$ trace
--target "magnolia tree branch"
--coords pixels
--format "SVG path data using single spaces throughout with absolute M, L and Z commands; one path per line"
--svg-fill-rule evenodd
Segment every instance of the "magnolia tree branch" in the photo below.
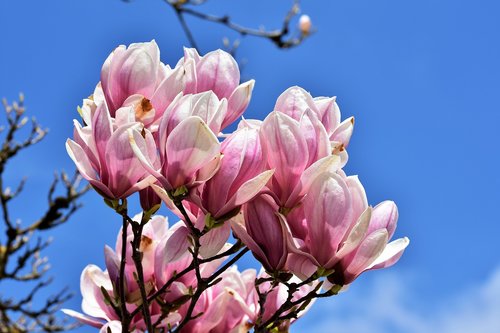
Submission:
M 25 295 L 13 297 L 0 294 L 0 333 L 38 331 L 53 332 L 65 330 L 74 326 L 63 320 L 58 320 L 56 313 L 62 304 L 72 296 L 66 289 L 47 299 L 36 310 L 32 305 L 39 291 L 51 284 L 51 279 L 44 276 L 49 267 L 48 262 L 46 258 L 41 257 L 41 251 L 50 244 L 50 240 L 45 240 L 38 235 L 42 231 L 48 230 L 66 222 L 80 206 L 78 200 L 90 187 L 80 185 L 81 177 L 77 174 L 70 178 L 64 171 L 55 175 L 54 180 L 48 191 L 47 210 L 41 214 L 39 219 L 27 224 L 23 224 L 19 221 L 14 219 L 9 208 L 9 203 L 20 195 L 25 187 L 26 179 L 21 180 L 14 190 L 5 184 L 5 172 L 8 162 L 24 149 L 34 145 L 42 140 L 48 132 L 34 118 L 30 119 L 25 116 L 24 98 L 22 94 L 17 102 L 10 104 L 4 99 L 3 103 L 6 119 L 6 126 L 0 128 L 3 135 L 0 152 L 0 199 L 3 221 L 0 225 L 1 234 L 0 239 L 0 284 L 5 283 L 8 279 L 22 284 Z
M 191 47 L 198 49 L 198 45 L 191 29 L 185 19 L 186 15 L 194 17 L 206 21 L 222 25 L 228 29 L 238 33 L 240 37 L 251 36 L 267 39 L 280 49 L 286 49 L 298 46 L 308 37 L 313 33 L 309 24 L 305 25 L 299 25 L 295 32 L 291 27 L 292 19 L 300 13 L 300 0 L 294 0 L 291 7 L 283 19 L 280 28 L 269 30 L 262 28 L 258 29 L 244 26 L 236 22 L 228 15 L 223 15 L 219 16 L 205 13 L 197 8 L 209 0 L 161 0 L 173 9 L 188 40 Z M 230 48 L 230 52 L 233 56 L 240 42 L 236 41 L 231 47 L 226 39 L 225 41 L 226 47 Z M 121 0 L 125 2 L 130 2 L 130 0 Z

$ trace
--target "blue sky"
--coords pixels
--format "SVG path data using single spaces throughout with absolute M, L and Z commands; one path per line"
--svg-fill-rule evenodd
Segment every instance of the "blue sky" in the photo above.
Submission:
M 500 112 L 498 100 L 500 84 L 499 3 L 493 0 L 398 1 L 394 0 L 318 1 L 303 0 L 302 11 L 310 15 L 318 31 L 299 48 L 286 51 L 278 50 L 268 41 L 247 37 L 242 40 L 237 60 L 245 63 L 242 78 L 256 80 L 253 98 L 246 116 L 263 119 L 272 109 L 279 94 L 291 85 L 301 85 L 314 96 L 337 96 L 343 117 L 356 116 L 355 132 L 349 148 L 350 159 L 346 171 L 350 174 L 358 174 L 366 189 L 370 205 L 389 198 L 397 202 L 401 216 L 396 236 L 409 236 L 412 242 L 400 262 L 390 270 L 366 273 L 352 285 L 349 291 L 335 298 L 319 301 L 291 332 L 342 332 L 408 332 L 412 333 L 473 331 L 484 333 L 499 332 L 500 322 L 494 315 L 500 308 L 500 260 L 498 204 L 500 200 L 500 157 L 498 153 Z M 28 112 L 50 129 L 48 139 L 11 163 L 7 176 L 13 187 L 25 175 L 29 176 L 26 193 L 15 206 L 20 219 L 34 219 L 45 204 L 45 194 L 55 169 L 74 170 L 64 148 L 64 142 L 72 133 L 72 119 L 77 117 L 76 106 L 94 90 L 103 61 L 116 45 L 155 39 L 160 47 L 162 61 L 175 65 L 187 41 L 171 10 L 159 0 L 136 0 L 127 5 L 118 0 L 28 1 L 0 0 L 0 95 L 13 100 L 21 90 L 25 93 Z M 78 293 L 80 271 L 89 263 L 103 264 L 103 245 L 114 244 L 120 222 L 94 192 L 85 197 L 85 207 L 67 224 L 53 231 L 54 242 L 45 253 L 50 259 L 56 287 L 67 285 Z M 236 21 L 249 25 L 260 23 L 270 28 L 278 27 L 290 1 L 212 1 L 204 8 L 213 13 L 230 13 Z M 202 53 L 221 47 L 224 35 L 232 39 L 237 36 L 212 24 L 189 19 Z M 66 307 L 80 309 L 80 299 L 77 295 Z

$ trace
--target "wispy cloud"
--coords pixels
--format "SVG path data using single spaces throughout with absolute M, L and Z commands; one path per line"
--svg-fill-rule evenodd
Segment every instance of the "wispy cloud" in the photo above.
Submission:
M 417 295 L 413 295 L 408 292 L 410 283 L 415 283 L 416 278 L 393 273 L 379 275 L 362 288 L 354 288 L 343 295 L 339 295 L 337 300 L 332 300 L 315 304 L 316 309 L 294 325 L 292 332 L 341 333 L 457 333 L 500 333 L 500 266 L 490 276 L 487 280 L 463 290 L 457 290 L 456 294 L 440 299 L 422 299 Z

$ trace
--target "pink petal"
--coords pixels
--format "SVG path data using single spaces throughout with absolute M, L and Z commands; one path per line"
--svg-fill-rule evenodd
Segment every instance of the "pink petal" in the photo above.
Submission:
M 380 256 L 387 244 L 388 238 L 388 234 L 385 229 L 376 231 L 368 236 L 360 245 L 348 265 L 345 269 L 345 273 L 347 278 L 346 284 L 353 280 L 360 274 L 365 270 Z
M 369 207 L 361 214 L 356 223 L 340 246 L 339 250 L 334 258 L 329 262 L 327 266 L 330 267 L 334 265 L 338 259 L 340 259 L 346 255 L 347 255 L 357 248 L 367 233 L 372 213 L 372 209 L 373 208 Z
M 70 139 L 67 139 L 66 144 L 66 149 L 68 154 L 75 164 L 78 169 L 80 173 L 85 179 L 90 180 L 94 180 L 98 179 L 98 176 L 93 168 L 89 159 L 87 155 L 80 145 Z
M 190 246 L 189 239 L 189 230 L 185 227 L 181 226 L 174 231 L 168 238 L 166 242 L 165 247 L 163 251 L 164 255 L 162 259 L 165 263 L 169 263 L 177 261 L 187 253 Z
M 93 118 L 92 129 L 93 137 L 96 147 L 98 155 L 99 160 L 101 164 L 100 166 L 101 170 L 105 170 L 106 166 L 105 162 L 105 158 L 106 146 L 113 132 L 112 120 L 107 107 L 106 103 L 101 103 L 97 108 Z
M 195 63 L 199 62 L 201 60 L 201 56 L 198 53 L 196 49 L 197 48 L 190 48 L 184 47 L 184 60 L 193 59 Z
M 351 207 L 351 198 L 347 186 L 341 177 L 335 174 L 331 174 L 325 173 L 317 178 L 310 187 L 309 192 L 304 201 L 304 211 L 307 218 L 308 234 L 308 247 L 311 253 L 321 265 L 326 265 L 335 254 L 344 236 L 351 226 L 352 221 L 349 214 Z
M 228 98 L 239 84 L 240 76 L 238 65 L 232 56 L 228 53 L 221 50 L 216 50 L 205 55 L 197 64 L 197 92 L 200 92 L 212 90 L 221 99 L 224 97 Z
M 268 164 L 271 169 L 275 169 L 274 177 L 279 187 L 282 192 L 281 199 L 285 199 L 292 191 L 299 180 L 301 175 L 307 166 L 308 156 L 308 150 L 307 143 L 298 122 L 297 121 L 282 113 L 274 111 L 266 117 L 261 128 L 261 138 L 268 157 Z
M 279 96 L 275 105 L 274 110 L 281 112 L 285 114 L 298 121 L 300 121 L 303 113 L 308 109 L 314 110 L 316 114 L 318 113 L 315 105 L 311 95 L 302 88 L 297 86 L 294 86 L 289 88 Z
M 151 102 L 156 111 L 155 119 L 159 119 L 165 111 L 170 104 L 175 98 L 183 89 L 185 85 L 185 77 L 186 73 L 183 67 L 176 67 L 163 80 L 157 88 L 151 98 Z
M 63 313 L 76 319 L 80 322 L 84 324 L 92 326 L 96 328 L 101 328 L 104 324 L 104 322 L 100 320 L 90 317 L 75 311 L 68 309 L 60 309 Z
M 329 136 L 331 136 L 336 128 L 340 125 L 340 111 L 336 102 L 336 98 L 334 97 L 331 98 L 327 97 L 318 97 L 314 98 L 314 102 L 318 110 L 318 117 L 324 126 Z
M 129 136 L 129 130 L 138 131 L 137 126 L 130 127 L 129 125 L 124 125 L 115 131 L 107 143 L 105 156 L 108 174 L 109 174 L 108 186 L 115 195 L 116 197 L 120 198 L 145 175 L 145 170 L 131 146 Z M 151 144 L 154 142 L 151 136 L 149 140 Z
M 230 221 L 232 229 L 236 237 L 242 241 L 252 252 L 257 259 L 266 267 L 272 267 L 264 252 L 261 248 L 248 233 L 246 229 L 239 223 L 232 219 Z
M 193 181 L 194 174 L 206 164 L 212 161 L 220 153 L 220 145 L 216 137 L 201 118 L 194 116 L 188 118 L 183 121 L 175 128 L 167 139 L 166 149 L 167 155 L 168 174 L 165 176 L 174 189 Z
M 350 117 L 342 122 L 339 126 L 330 137 L 331 140 L 340 142 L 343 144 L 344 148 L 348 148 L 349 142 L 353 132 L 354 122 L 354 117 Z
M 128 137 L 129 143 L 131 148 L 138 160 L 142 165 L 145 170 L 156 178 L 165 187 L 170 189 L 171 187 L 165 177 L 156 169 L 154 165 L 154 161 L 150 158 L 150 154 L 147 153 L 151 148 L 148 146 L 152 143 L 148 143 L 138 130 L 131 128 L 128 131 Z
M 287 267 L 294 275 L 298 276 L 301 280 L 305 280 L 311 276 L 316 272 L 318 267 L 307 257 L 295 253 L 291 253 L 288 257 L 287 262 Z
M 367 199 L 364 187 L 359 180 L 358 176 L 350 176 L 345 179 L 348 186 L 349 190 L 351 194 L 352 202 L 353 218 L 357 218 L 367 209 L 368 205 Z
M 386 268 L 391 266 L 397 262 L 402 255 L 407 246 L 409 245 L 410 241 L 407 237 L 404 237 L 391 242 L 386 246 L 384 250 L 380 255 L 367 269 L 375 269 Z
M 398 217 L 398 210 L 396 204 L 392 201 L 385 201 L 374 207 L 372 217 L 370 222 L 369 231 L 370 232 L 381 229 L 385 229 L 388 231 L 389 239 L 391 238 L 395 231 L 397 223 Z
M 120 267 L 120 260 L 117 255 L 110 247 L 106 245 L 104 249 L 105 258 L 105 262 L 109 277 L 112 283 L 115 290 L 119 290 L 117 289 L 116 289 L 119 285 L 120 271 L 119 273 Z
M 108 309 L 105 303 L 104 298 L 100 289 L 102 287 L 109 291 L 113 289 L 107 273 L 102 272 L 100 268 L 94 265 L 89 265 L 82 271 L 80 282 L 80 286 L 83 299 L 82 302 L 82 310 L 89 315 L 96 318 L 102 318 L 109 321 L 112 317 L 109 316 L 112 309 Z
M 221 130 L 225 128 L 235 121 L 243 114 L 247 107 L 250 101 L 255 83 L 254 79 L 246 82 L 239 85 L 232 93 L 228 100 L 228 111 L 221 126 Z
M 300 127 L 305 138 L 308 146 L 308 153 L 309 157 L 307 165 L 311 165 L 318 160 L 331 154 L 331 147 L 329 139 L 326 131 L 324 127 L 318 119 L 316 114 L 312 111 L 310 109 L 306 109 L 303 114 L 300 120 Z
M 268 170 L 251 179 L 244 183 L 217 214 L 219 217 L 227 213 L 234 208 L 243 204 L 249 201 L 257 195 L 264 187 L 272 176 L 274 171 L 272 170 Z
M 316 179 L 318 177 L 325 173 L 335 173 L 340 167 L 340 157 L 333 155 L 322 158 L 317 161 L 306 169 L 302 174 L 299 182 L 292 192 L 283 207 L 293 208 L 304 195 L 308 192 L 311 185 Z
M 211 230 L 208 233 L 201 237 L 200 242 L 201 243 L 200 254 L 204 258 L 208 258 L 213 256 L 217 254 L 228 240 L 230 235 L 231 229 L 230 223 L 226 222 L 221 226 Z

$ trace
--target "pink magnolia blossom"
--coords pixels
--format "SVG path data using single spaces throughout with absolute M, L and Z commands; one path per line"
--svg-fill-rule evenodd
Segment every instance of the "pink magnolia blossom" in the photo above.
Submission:
M 200 207 L 210 214 L 213 218 L 218 219 L 233 211 L 256 196 L 263 188 L 272 175 L 272 170 L 266 170 L 265 157 L 260 142 L 260 138 L 257 130 L 247 129 L 243 129 L 235 132 L 226 138 L 221 146 L 221 152 L 223 156 L 220 168 L 213 178 L 207 181 L 204 185 L 196 194 L 199 198 L 194 201 Z
M 338 284 L 349 284 L 363 272 L 369 270 L 390 267 L 398 261 L 405 249 L 409 244 L 409 239 L 405 237 L 393 241 L 388 243 L 394 233 L 398 217 L 398 213 L 396 205 L 391 201 L 385 201 L 373 208 L 373 209 L 366 233 L 357 247 L 351 252 L 340 260 L 335 267 L 335 273 L 328 279 L 332 282 Z
M 226 99 L 228 106 L 221 125 L 221 129 L 224 129 L 242 115 L 249 103 L 254 85 L 254 79 L 240 84 L 240 74 L 238 66 L 233 57 L 228 53 L 221 50 L 217 50 L 209 53 L 202 57 L 193 49 L 185 49 L 185 53 L 184 57 L 177 66 L 184 66 L 185 70 L 188 74 L 188 78 L 184 89 L 184 93 L 198 93 L 208 91 L 213 91 L 219 99 Z
M 131 44 L 128 48 L 122 45 L 115 49 L 106 60 L 101 71 L 101 83 L 96 89 L 93 95 L 103 96 L 109 108 L 111 114 L 114 118 L 116 111 L 123 106 L 133 105 L 138 120 L 148 123 L 160 117 L 173 99 L 185 88 L 185 71 L 181 68 L 172 69 L 160 62 L 160 52 L 155 41 L 145 43 Z M 98 91 L 102 88 L 102 93 Z
M 289 258 L 288 265 L 292 272 L 304 278 L 309 277 L 319 268 L 324 272 L 334 272 L 332 276 L 336 283 L 342 285 L 351 283 L 357 276 L 367 269 L 388 267 L 397 261 L 408 244 L 407 238 L 396 240 L 391 245 L 387 244 L 394 231 L 397 218 L 397 209 L 394 203 L 385 202 L 373 209 L 367 205 L 366 195 L 362 186 L 357 177 L 348 177 L 334 173 L 324 173 L 313 182 L 306 197 L 303 202 L 303 209 L 287 217 L 292 230 L 301 230 L 294 233 L 294 242 L 290 249 L 292 253 Z
M 195 94 L 180 95 L 170 104 L 161 120 L 162 134 L 168 136 L 179 123 L 190 116 L 198 116 L 203 120 L 214 134 L 218 134 L 220 132 L 222 122 L 227 111 L 227 103 L 226 99 L 219 100 L 219 99 L 215 93 L 211 91 Z
M 219 168 L 220 160 L 220 144 L 215 135 L 201 118 L 197 116 L 190 116 L 182 121 L 167 135 L 166 122 L 161 122 L 159 130 L 159 163 L 155 163 L 155 159 L 144 153 L 153 148 L 157 148 L 155 144 L 146 140 L 138 131 L 129 131 L 130 144 L 137 157 L 148 172 L 158 180 L 165 190 L 170 191 L 184 187 L 188 189 L 198 186 L 212 177 Z
M 149 177 L 141 163 L 130 146 L 129 141 L 129 133 L 135 133 L 141 136 L 147 147 L 143 152 L 154 164 L 156 160 L 156 154 L 153 137 L 149 131 L 143 128 L 141 124 L 136 122 L 128 123 L 118 126 L 111 117 L 105 103 L 101 103 L 92 114 L 91 123 L 84 127 L 75 121 L 74 141 L 69 139 L 66 143 L 67 152 L 75 163 L 82 176 L 102 195 L 109 199 L 118 199 L 125 198 L 131 194 L 148 186 L 154 179 Z
M 158 47 L 154 41 L 147 43 L 132 44 L 127 48 L 121 45 L 112 52 L 106 60 L 102 68 L 101 75 L 101 85 L 113 116 L 115 111 L 120 108 L 128 97 L 135 94 L 140 94 L 144 96 L 152 96 L 158 81 L 164 74 L 164 69 L 160 64 L 160 53 Z
M 261 137 L 267 156 L 267 161 L 269 168 L 274 169 L 274 174 L 268 186 L 281 207 L 292 208 L 296 206 L 306 192 L 308 182 L 325 169 L 338 169 L 340 165 L 336 156 L 331 157 L 330 145 L 326 131 L 315 115 L 308 109 L 301 117 L 300 122 L 281 112 L 273 111 L 264 121 L 260 129 Z
M 317 116 L 318 120 L 322 123 L 331 142 L 331 152 L 340 156 L 342 161 L 342 167 L 347 163 L 347 154 L 346 149 L 349 143 L 353 130 L 354 120 L 353 116 L 340 123 L 341 116 L 339 108 L 336 102 L 336 97 L 318 97 L 314 98 L 306 91 L 300 87 L 295 86 L 288 89 L 280 95 L 275 105 L 274 110 L 284 113 L 298 121 L 303 117 L 304 113 L 309 110 Z
M 244 225 L 237 219 L 233 219 L 232 227 L 237 237 L 243 241 L 256 257 L 269 272 L 274 272 L 282 270 L 285 266 L 286 261 L 288 254 L 288 244 L 290 236 L 286 226 L 285 217 L 278 212 L 279 208 L 274 201 L 273 198 L 266 194 L 262 194 L 257 197 L 243 206 L 243 213 Z
M 212 256 L 220 250 L 229 237 L 230 233 L 230 224 L 224 222 L 238 213 L 242 205 L 252 199 L 261 192 L 272 175 L 272 170 L 265 170 L 266 164 L 260 142 L 259 131 L 245 128 L 235 132 L 227 137 L 221 145 L 221 152 L 223 156 L 220 167 L 215 176 L 196 189 L 188 199 L 194 203 L 186 206 L 196 219 L 196 226 L 201 230 L 208 224 L 209 228 L 216 227 L 201 238 L 201 252 L 204 257 Z
M 123 108 L 131 109 L 132 113 L 127 111 L 126 117 L 134 121 L 140 122 L 153 132 L 157 131 L 158 121 L 172 101 L 182 92 L 186 84 L 186 72 L 184 68 L 180 67 L 172 69 L 160 61 L 160 52 L 154 40 L 150 42 L 133 44 L 128 47 L 121 45 L 112 52 L 106 60 L 101 71 L 101 80 L 97 85 L 92 96 L 84 102 L 81 112 L 85 122 L 88 124 L 86 115 L 99 104 L 106 103 L 112 118 L 124 118 Z

